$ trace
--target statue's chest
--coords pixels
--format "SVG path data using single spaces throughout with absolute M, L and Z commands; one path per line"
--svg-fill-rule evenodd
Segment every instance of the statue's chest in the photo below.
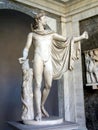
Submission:
M 52 35 L 37 35 L 35 36 L 34 37 L 34 41 L 37 42 L 51 42 L 52 40 Z

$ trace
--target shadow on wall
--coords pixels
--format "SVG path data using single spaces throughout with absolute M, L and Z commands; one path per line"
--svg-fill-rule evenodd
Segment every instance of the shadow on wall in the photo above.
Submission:
M 11 120 L 20 120 L 21 110 L 21 94 L 20 96 L 21 88 L 21 81 L 22 77 L 21 76 L 20 67 L 18 61 L 18 56 L 19 58 L 22 54 L 21 53 L 24 46 L 25 41 L 26 43 L 26 38 L 29 31 L 30 33 L 30 24 L 32 20 L 32 18 L 26 15 L 16 11 L 8 10 L 0 10 L 0 100 L 0 122 L 2 126 L 0 129 L 8 129 L 8 126 L 4 124 L 6 121 Z

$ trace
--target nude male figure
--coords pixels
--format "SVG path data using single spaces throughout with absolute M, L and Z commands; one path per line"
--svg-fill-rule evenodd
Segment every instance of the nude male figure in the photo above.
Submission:
M 46 116 L 48 117 L 49 115 L 46 110 L 45 111 L 44 105 L 49 94 L 52 82 L 52 75 L 53 71 L 51 57 L 51 49 L 52 41 L 54 40 L 63 41 L 61 42 L 66 42 L 66 38 L 56 33 L 52 32 L 47 34 L 47 30 L 45 28 L 46 23 L 47 25 L 45 14 L 43 13 L 38 13 L 35 18 L 35 22 L 34 31 L 28 34 L 27 42 L 25 47 L 23 51 L 23 57 L 20 59 L 21 61 L 26 60 L 26 59 L 28 56 L 29 49 L 32 44 L 34 44 L 34 49 L 35 47 L 34 54 L 33 71 L 35 79 L 35 88 L 34 92 L 36 104 L 37 114 L 35 118 L 35 120 L 39 121 L 40 120 L 42 119 L 42 113 Z M 81 36 L 77 37 L 75 37 L 72 39 L 76 42 L 79 41 L 83 39 L 88 39 L 88 36 L 87 32 L 84 32 Z M 45 85 L 42 95 L 41 92 L 41 88 L 42 78 L 44 78 L 45 84 Z M 39 32 L 43 34 L 41 35 L 35 32 Z

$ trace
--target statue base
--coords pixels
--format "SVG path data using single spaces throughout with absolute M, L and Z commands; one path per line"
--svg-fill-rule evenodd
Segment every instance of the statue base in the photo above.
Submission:
M 63 123 L 63 118 L 54 117 L 50 117 L 48 118 L 42 118 L 42 120 L 41 121 L 29 120 L 24 120 L 23 123 L 27 125 L 36 125 L 34 126 L 43 125 L 41 126 L 48 125 L 54 125 Z
M 74 130 L 72 129 L 77 130 L 78 130 L 79 125 L 75 123 L 67 121 L 63 121 L 62 118 L 60 120 L 59 118 L 57 119 L 54 118 L 54 120 L 51 116 L 50 120 L 48 117 L 48 119 L 44 119 L 41 121 L 37 121 L 27 122 L 27 121 L 23 123 L 22 121 L 18 122 L 20 121 L 14 122 L 15 121 L 11 122 L 9 122 L 7 123 L 18 130 L 51 130 L 49 129 L 54 130 Z M 26 123 L 28 124 L 23 124 Z

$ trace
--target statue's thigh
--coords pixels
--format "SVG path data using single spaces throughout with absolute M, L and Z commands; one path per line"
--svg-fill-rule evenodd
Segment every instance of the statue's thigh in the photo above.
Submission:
M 51 86 L 52 80 L 53 69 L 52 68 L 52 64 L 53 63 L 49 62 L 45 65 L 44 70 L 44 75 L 45 83 L 50 86 Z
M 34 76 L 36 80 L 42 80 L 43 68 L 43 63 L 42 59 L 38 56 L 36 56 L 33 63 L 33 68 Z

